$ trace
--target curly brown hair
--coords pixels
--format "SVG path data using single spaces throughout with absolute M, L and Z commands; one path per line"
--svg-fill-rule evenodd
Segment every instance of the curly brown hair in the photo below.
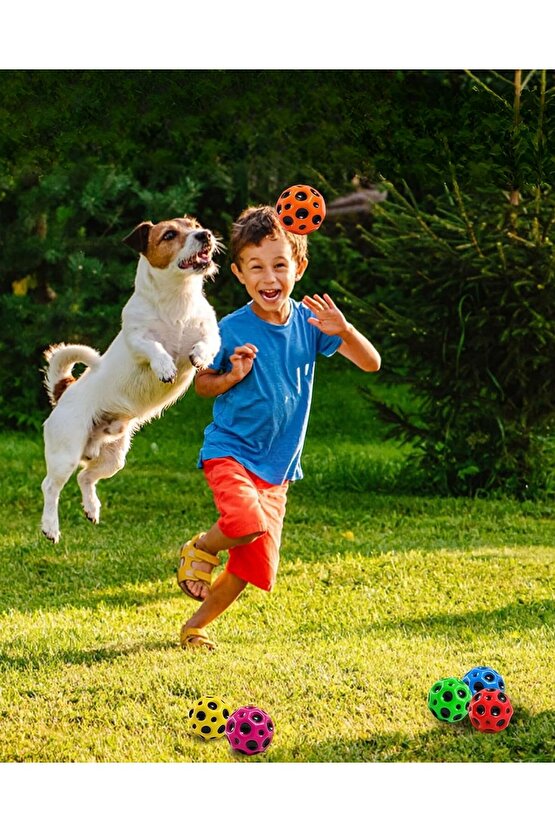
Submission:
M 232 228 L 230 248 L 232 261 L 239 265 L 239 258 L 242 250 L 249 244 L 259 245 L 264 238 L 276 239 L 280 236 L 288 240 L 291 246 L 293 257 L 297 265 L 307 257 L 308 244 L 305 236 L 291 233 L 283 228 L 273 207 L 265 205 L 247 207 L 233 224 Z

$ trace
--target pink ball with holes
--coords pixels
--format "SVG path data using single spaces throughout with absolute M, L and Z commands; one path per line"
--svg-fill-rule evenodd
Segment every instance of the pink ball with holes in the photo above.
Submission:
M 237 709 L 227 720 L 225 731 L 228 740 L 232 749 L 247 755 L 252 755 L 264 752 L 269 746 L 272 741 L 274 733 L 274 723 L 270 716 L 260 708 L 250 705 L 249 706 Z

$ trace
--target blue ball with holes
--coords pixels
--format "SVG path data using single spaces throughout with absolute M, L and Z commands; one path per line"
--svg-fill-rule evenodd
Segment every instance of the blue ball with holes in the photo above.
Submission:
M 470 670 L 462 677 L 462 681 L 469 687 L 473 695 L 484 689 L 489 688 L 498 689 L 504 692 L 505 688 L 505 683 L 501 675 L 491 667 L 487 666 L 477 666 Z

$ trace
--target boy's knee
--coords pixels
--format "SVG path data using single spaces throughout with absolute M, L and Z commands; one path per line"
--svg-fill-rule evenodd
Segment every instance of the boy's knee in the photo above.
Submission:
M 255 541 L 261 536 L 266 533 L 265 529 L 237 538 L 233 538 L 233 547 L 238 546 L 242 546 L 247 545 Z

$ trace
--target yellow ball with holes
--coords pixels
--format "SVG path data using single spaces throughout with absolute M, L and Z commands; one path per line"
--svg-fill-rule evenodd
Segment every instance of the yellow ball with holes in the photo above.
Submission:
M 221 738 L 225 736 L 225 726 L 231 712 L 231 708 L 219 697 L 210 696 L 199 699 L 189 711 L 189 728 L 192 733 L 206 740 Z

